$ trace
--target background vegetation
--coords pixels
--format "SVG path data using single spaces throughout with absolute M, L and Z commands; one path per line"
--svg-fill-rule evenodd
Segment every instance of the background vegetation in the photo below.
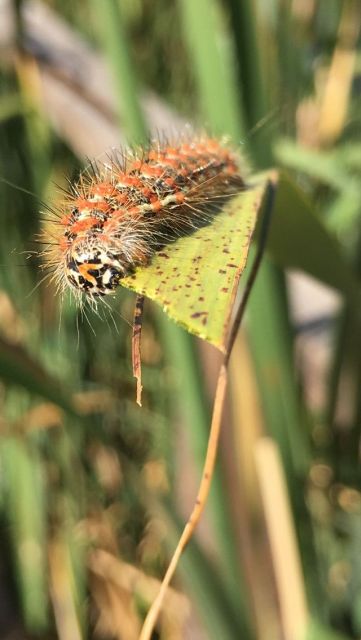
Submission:
M 361 167 L 359 5 L 358 0 L 78 0 L 29 3 L 18 0 L 0 4 L 0 222 L 0 639 L 138 638 L 143 615 L 155 594 L 182 523 L 190 509 L 205 451 L 218 354 L 171 323 L 156 307 L 148 304 L 143 336 L 144 396 L 142 410 L 134 402 L 130 341 L 133 295 L 122 289 L 113 303 L 115 322 L 89 312 L 85 318 L 67 297 L 62 305 L 27 252 L 39 250 L 33 241 L 41 226 L 41 202 L 57 203 L 59 189 L 86 161 L 125 141 L 141 141 L 160 130 L 176 132 L 187 123 L 232 137 L 255 170 L 282 165 L 288 182 L 277 208 L 282 212 L 271 232 L 269 257 L 264 263 L 250 301 L 246 326 L 239 336 L 231 364 L 231 383 L 218 465 L 206 517 L 184 558 L 175 587 L 169 595 L 156 637 L 229 640 L 357 639 L 361 634 L 361 504 L 359 464 L 361 357 L 359 278 Z M 301 268 L 339 291 L 300 289 L 300 280 L 285 278 L 286 267 Z

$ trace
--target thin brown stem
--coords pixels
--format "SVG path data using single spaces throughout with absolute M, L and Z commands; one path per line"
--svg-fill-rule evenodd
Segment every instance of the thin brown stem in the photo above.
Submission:
M 221 419 L 225 395 L 227 378 L 227 368 L 222 364 L 218 379 L 215 397 L 213 415 L 209 437 L 206 457 L 201 480 L 196 500 L 193 508 L 174 552 L 163 580 L 158 594 L 147 614 L 141 633 L 139 640 L 150 640 L 155 625 L 168 587 L 178 565 L 179 560 L 196 527 L 204 509 L 209 492 L 216 458 L 221 424 Z
M 136 379 L 136 400 L 138 405 L 141 406 L 142 383 L 141 380 L 141 337 L 144 301 L 144 296 L 137 294 L 134 312 L 133 323 L 132 348 L 132 358 L 133 374 Z
M 224 360 L 224 364 L 227 366 L 230 358 L 235 340 L 244 315 L 247 303 L 256 278 L 265 249 L 274 201 L 275 193 L 275 186 L 273 182 L 269 181 L 267 187 L 265 202 L 265 208 L 258 243 L 257 252 L 247 281 L 245 287 L 241 301 L 236 313 L 232 327 L 229 335 L 226 352 Z
M 191 538 L 204 510 L 210 489 L 216 459 L 221 428 L 221 422 L 226 390 L 228 371 L 228 365 L 232 350 L 246 307 L 261 261 L 265 248 L 271 213 L 273 206 L 275 187 L 270 181 L 266 195 L 265 208 L 256 255 L 229 335 L 226 352 L 219 373 L 213 407 L 212 418 L 205 460 L 201 479 L 195 503 L 174 552 L 158 593 L 149 610 L 143 625 L 139 640 L 150 640 L 162 606 L 167 589 L 175 572 L 182 554 Z

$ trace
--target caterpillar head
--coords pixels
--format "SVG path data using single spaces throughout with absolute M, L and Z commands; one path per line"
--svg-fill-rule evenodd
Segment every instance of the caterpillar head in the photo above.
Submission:
M 82 243 L 72 248 L 67 257 L 65 268 L 65 273 L 67 280 L 72 287 L 91 296 L 102 296 L 113 293 L 119 284 L 119 282 L 129 271 L 121 257 L 108 249 L 96 247 L 89 247 L 87 243 Z

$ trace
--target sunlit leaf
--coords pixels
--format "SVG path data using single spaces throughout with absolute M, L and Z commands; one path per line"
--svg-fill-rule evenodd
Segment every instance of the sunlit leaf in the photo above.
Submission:
M 211 224 L 198 230 L 190 236 L 184 237 L 169 245 L 156 255 L 150 266 L 140 269 L 133 275 L 123 280 L 122 284 L 158 302 L 172 319 L 194 334 L 199 336 L 224 351 L 229 325 L 229 321 L 239 281 L 246 264 L 250 243 L 265 194 L 268 176 L 263 175 L 247 189 L 227 203 L 219 214 L 215 216 Z
M 359 294 L 359 284 L 342 252 L 340 245 L 337 240 L 326 227 L 321 219 L 317 214 L 312 203 L 298 187 L 287 174 L 281 174 L 277 190 L 267 246 L 272 257 L 281 267 L 300 269 L 317 279 L 349 296 L 350 298 L 357 299 Z
M 292 140 L 284 139 L 280 139 L 275 146 L 275 152 L 276 156 L 284 165 L 293 169 L 310 175 L 315 179 L 330 185 L 334 188 L 342 191 L 350 178 L 339 161 L 337 154 L 333 153 L 316 151 L 312 149 L 308 149 L 296 144 Z

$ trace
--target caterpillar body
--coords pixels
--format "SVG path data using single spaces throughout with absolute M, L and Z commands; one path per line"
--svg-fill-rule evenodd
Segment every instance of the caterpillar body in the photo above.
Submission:
M 137 266 L 146 266 L 156 251 L 168 243 L 210 221 L 210 212 L 220 201 L 239 192 L 246 185 L 241 173 L 238 155 L 223 142 L 215 139 L 206 138 L 193 141 L 181 141 L 177 144 L 157 143 L 145 150 L 133 151 L 111 159 L 101 165 L 92 164 L 68 190 L 52 229 L 47 231 L 47 246 L 43 253 L 46 263 L 52 270 L 59 289 L 63 291 L 70 287 L 80 300 L 84 294 L 91 299 L 113 293 L 124 277 L 131 274 Z

